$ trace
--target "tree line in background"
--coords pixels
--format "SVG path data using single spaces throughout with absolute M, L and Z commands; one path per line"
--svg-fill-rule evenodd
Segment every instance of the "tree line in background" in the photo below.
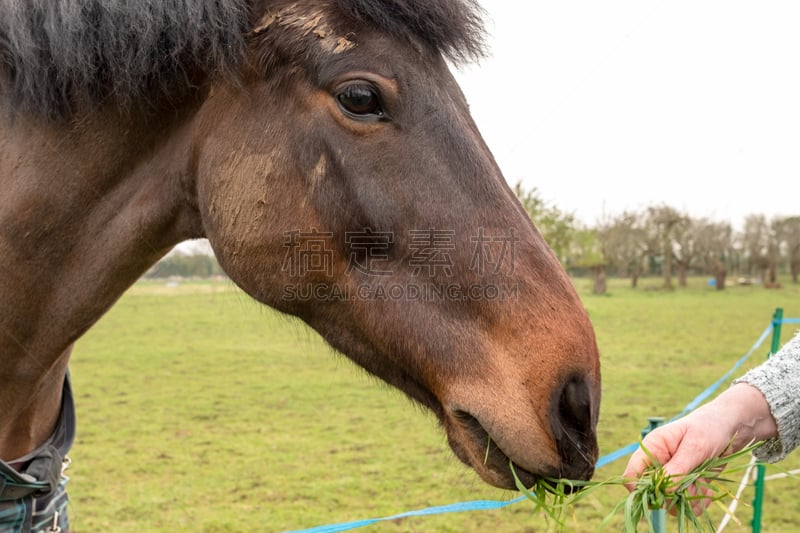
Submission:
M 724 290 L 730 275 L 747 283 L 756 282 L 768 287 L 776 287 L 778 273 L 788 273 L 795 284 L 800 274 L 800 216 L 777 217 L 769 220 L 764 215 L 754 214 L 746 218 L 742 231 L 735 232 L 729 222 L 693 217 L 668 205 L 651 206 L 639 211 L 628 211 L 608 216 L 594 227 L 587 227 L 573 216 L 544 201 L 535 188 L 527 190 L 517 183 L 514 192 L 565 268 L 574 276 L 590 275 L 594 281 L 594 293 L 606 293 L 606 275 L 629 277 L 634 288 L 641 276 L 663 275 L 665 289 L 673 289 L 675 277 L 679 286 L 685 286 L 690 274 L 710 276 L 717 290 Z M 173 252 L 160 261 L 145 274 L 145 278 L 203 278 L 225 275 L 214 257 L 206 253 Z
M 594 292 L 600 294 L 606 292 L 606 275 L 629 277 L 634 288 L 642 275 L 662 275 L 665 289 L 673 289 L 675 277 L 679 286 L 685 286 L 689 274 L 710 275 L 717 290 L 724 290 L 729 276 L 735 276 L 744 283 L 758 282 L 767 287 L 777 287 L 777 273 L 788 273 L 795 284 L 800 273 L 800 215 L 777 217 L 768 220 L 764 215 L 753 214 L 746 217 L 742 231 L 735 231 L 729 222 L 693 217 L 668 205 L 654 205 L 640 211 L 628 211 L 608 216 L 594 227 L 588 227 L 576 221 L 575 217 L 543 201 L 536 189 L 526 190 L 518 183 L 513 190 L 563 265 L 573 275 L 590 274 L 594 280 Z
M 206 253 L 187 253 L 178 251 L 169 254 L 158 262 L 145 273 L 144 277 L 149 279 L 156 278 L 208 278 L 216 276 L 225 276 L 215 257 Z

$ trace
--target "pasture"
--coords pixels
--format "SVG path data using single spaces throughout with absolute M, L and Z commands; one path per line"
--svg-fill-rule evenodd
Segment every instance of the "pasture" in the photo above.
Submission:
M 430 506 L 475 499 L 510 499 L 518 495 L 489 487 L 453 457 L 433 416 L 412 405 L 401 393 L 379 383 L 332 350 L 299 321 L 282 316 L 254 302 L 228 282 L 190 283 L 171 288 L 156 282 L 138 282 L 76 346 L 71 365 L 78 412 L 78 435 L 69 472 L 73 531 L 280 531 L 387 515 Z M 708 288 L 702 279 L 690 279 L 690 287 L 670 292 L 655 290 L 662 280 L 646 279 L 633 291 L 626 280 L 610 280 L 609 295 L 592 296 L 590 280 L 574 281 L 596 329 L 603 368 L 603 401 L 598 429 L 601 456 L 635 440 L 649 416 L 671 416 L 720 376 L 749 348 L 767 324 L 775 307 L 784 306 L 786 317 L 800 317 L 800 288 L 783 279 L 782 290 L 735 286 L 719 293 Z M 546 523 L 526 501 L 502 510 L 409 519 L 372 526 L 362 531 L 409 532 L 546 531 Z M 800 522 L 793 479 L 768 484 L 764 532 L 794 531 Z M 568 531 L 595 531 L 604 516 L 624 494 L 619 488 L 602 491 L 576 509 Z M 625 458 L 597 472 L 595 480 L 621 474 Z M 747 366 L 763 361 L 767 342 Z M 796 468 L 800 459 L 791 456 L 781 467 Z M 741 506 L 738 516 L 746 523 L 752 512 Z M 793 326 L 784 326 L 783 342 L 793 334 Z M 728 531 L 748 531 L 746 527 L 733 525 Z

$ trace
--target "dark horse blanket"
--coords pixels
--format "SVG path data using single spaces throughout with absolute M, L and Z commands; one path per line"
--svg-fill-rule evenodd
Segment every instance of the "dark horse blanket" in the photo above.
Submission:
M 15 468 L 0 459 L 0 533 L 34 532 L 65 533 L 69 530 L 67 511 L 68 498 L 66 490 L 67 477 L 62 474 L 67 462 L 66 456 L 73 443 L 75 435 L 75 410 L 69 375 L 68 373 L 64 385 L 61 410 L 55 431 L 48 441 L 32 453 L 13 462 Z

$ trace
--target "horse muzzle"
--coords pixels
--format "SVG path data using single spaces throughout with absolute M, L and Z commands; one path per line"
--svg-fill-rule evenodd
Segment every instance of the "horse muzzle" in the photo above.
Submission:
M 591 384 L 585 379 L 571 378 L 553 392 L 549 407 L 542 414 L 531 408 L 531 402 L 510 402 L 494 407 L 485 404 L 468 408 L 450 408 L 445 415 L 445 427 L 450 445 L 457 457 L 473 469 L 489 484 L 506 489 L 517 489 L 515 477 L 527 487 L 532 486 L 541 477 L 587 480 L 592 477 L 598 453 L 595 429 L 596 423 L 596 404 Z M 492 395 L 492 399 L 499 400 L 498 395 Z

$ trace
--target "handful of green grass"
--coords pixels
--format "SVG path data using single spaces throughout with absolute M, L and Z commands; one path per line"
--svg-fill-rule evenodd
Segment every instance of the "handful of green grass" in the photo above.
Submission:
M 601 481 L 576 481 L 564 479 L 540 478 L 533 487 L 525 487 L 517 476 L 512 463 L 511 468 L 518 490 L 535 503 L 535 512 L 542 511 L 557 531 L 564 531 L 566 510 L 601 487 L 616 485 L 630 485 L 634 487 L 627 496 L 617 504 L 600 525 L 600 529 L 608 524 L 620 511 L 624 512 L 624 533 L 636 533 L 640 524 L 645 521 L 648 531 L 655 531 L 650 511 L 661 509 L 675 513 L 679 532 L 715 531 L 705 507 L 699 515 L 694 513 L 693 504 L 705 499 L 716 502 L 734 495 L 722 484 L 731 481 L 721 477 L 724 471 L 731 473 L 743 470 L 747 465 L 735 466 L 727 469 L 728 464 L 752 452 L 761 443 L 756 443 L 733 454 L 707 460 L 689 473 L 679 476 L 669 476 L 662 466 L 642 444 L 642 448 L 652 463 L 638 479 L 626 479 L 621 476 Z

